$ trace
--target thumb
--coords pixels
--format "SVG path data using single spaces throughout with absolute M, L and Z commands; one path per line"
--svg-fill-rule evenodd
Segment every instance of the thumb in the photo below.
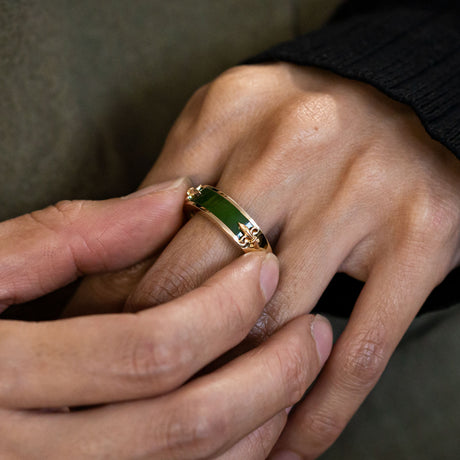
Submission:
M 182 178 L 177 180 L 150 186 L 125 197 L 100 201 L 64 201 L 43 210 L 37 211 L 0 223 L 0 311 L 11 304 L 24 302 L 43 295 L 71 282 L 80 275 L 120 269 L 129 266 L 150 255 L 154 250 L 163 245 L 177 230 L 182 222 L 182 209 L 186 189 L 190 185 L 188 179 Z

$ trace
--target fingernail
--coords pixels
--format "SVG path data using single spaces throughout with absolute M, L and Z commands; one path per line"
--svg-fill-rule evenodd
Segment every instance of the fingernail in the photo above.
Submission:
M 279 263 L 277 257 L 272 253 L 267 253 L 262 263 L 260 274 L 260 286 L 263 293 L 266 301 L 268 301 L 273 295 L 276 289 L 278 283 L 279 277 Z
M 181 178 L 168 181 L 156 184 L 154 184 L 136 191 L 126 196 L 122 197 L 122 199 L 129 199 L 138 198 L 152 193 L 165 191 L 172 190 L 178 188 L 184 184 L 184 182 L 190 183 L 189 178 L 185 177 L 181 177 Z
M 270 459 L 271 460 L 302 460 L 302 458 L 297 454 L 291 451 L 277 451 L 269 457 Z
M 317 314 L 315 318 L 311 324 L 311 331 L 312 335 L 315 340 L 321 366 L 323 365 L 329 356 L 332 348 L 332 328 L 330 323 L 328 319 L 321 315 Z

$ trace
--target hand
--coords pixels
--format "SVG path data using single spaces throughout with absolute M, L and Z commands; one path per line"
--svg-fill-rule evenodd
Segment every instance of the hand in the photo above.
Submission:
M 181 386 L 201 368 L 242 340 L 249 331 L 274 291 L 278 280 L 278 262 L 274 255 L 252 254 L 240 258 L 217 274 L 201 287 L 167 304 L 135 314 L 101 315 L 39 323 L 0 320 L 0 410 L 0 458 L 85 458 L 151 458 L 187 459 L 219 454 L 228 459 L 259 458 L 271 449 L 286 421 L 286 409 L 296 403 L 317 375 L 332 346 L 332 332 L 326 320 L 309 315 L 294 320 L 262 346 L 212 373 Z M 183 198 L 188 183 L 182 180 L 168 188 L 155 186 L 125 199 L 116 199 L 103 202 L 67 202 L 0 224 L 1 298 L 4 305 L 42 295 L 73 280 L 77 275 L 119 269 L 146 257 L 170 237 L 181 221 Z M 92 408 L 68 411 L 62 407 L 98 405 Z M 248 397 L 249 390 L 256 386 L 260 391 Z
M 304 458 L 315 458 L 333 443 L 377 381 L 395 348 L 429 293 L 460 261 L 459 240 L 460 162 L 440 144 L 430 138 L 411 109 L 388 98 L 372 87 L 313 68 L 301 68 L 284 63 L 234 68 L 199 90 L 189 102 L 170 133 L 162 153 L 143 185 L 186 174 L 196 183 L 215 184 L 242 205 L 261 227 L 274 247 L 281 264 L 280 286 L 248 338 L 253 345 L 261 342 L 288 321 L 311 310 L 336 272 L 341 271 L 366 282 L 345 331 L 337 342 L 322 374 L 307 397 L 293 412 L 276 449 L 291 449 Z M 237 255 L 238 251 L 219 229 L 198 215 L 185 225 L 145 275 L 134 276 L 124 273 L 115 276 L 131 278 L 129 289 L 117 293 L 116 308 L 134 311 L 172 299 L 196 287 Z M 82 312 L 84 303 L 97 310 L 102 303 L 112 280 L 93 278 L 78 294 L 71 307 L 74 313 Z

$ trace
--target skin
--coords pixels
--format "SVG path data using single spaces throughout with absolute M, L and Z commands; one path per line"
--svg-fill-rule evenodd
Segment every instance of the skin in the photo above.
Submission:
M 314 459 L 333 443 L 378 380 L 395 348 L 429 294 L 460 261 L 460 162 L 444 147 L 429 136 L 411 109 L 390 99 L 368 85 L 340 77 L 326 71 L 279 63 L 255 66 L 241 66 L 230 70 L 196 92 L 173 127 L 159 158 L 142 186 L 183 175 L 189 176 L 195 184 L 214 184 L 240 203 L 263 229 L 280 261 L 281 274 L 278 288 L 246 340 L 231 356 L 262 343 L 288 322 L 311 311 L 336 272 L 343 272 L 365 282 L 346 329 L 336 343 L 323 371 L 306 398 L 293 412 L 273 452 L 293 451 L 292 458 Z M 105 310 L 108 301 L 113 310 L 139 311 L 149 306 L 166 302 L 194 289 L 237 256 L 238 251 L 219 229 L 199 215 L 191 219 L 177 234 L 155 261 L 148 261 L 134 271 L 87 279 L 69 307 L 68 315 Z M 113 285 L 123 285 L 114 295 Z
M 0 458 L 5 459 L 116 459 L 261 458 L 267 455 L 287 422 L 286 409 L 295 404 L 318 374 L 332 347 L 332 333 L 329 323 L 324 318 L 306 314 L 290 322 L 262 345 L 217 370 L 190 381 L 197 371 L 240 342 L 250 330 L 275 290 L 280 275 L 276 256 L 259 253 L 238 258 L 193 291 L 168 303 L 136 313 L 96 315 L 38 323 L 0 320 Z M 123 269 L 143 260 L 164 244 L 181 224 L 183 197 L 190 182 L 182 180 L 144 189 L 133 196 L 101 202 L 64 202 L 0 224 L 0 300 L 4 306 L 38 297 L 67 284 L 78 276 Z M 247 392 L 256 385 L 260 390 L 248 400 Z

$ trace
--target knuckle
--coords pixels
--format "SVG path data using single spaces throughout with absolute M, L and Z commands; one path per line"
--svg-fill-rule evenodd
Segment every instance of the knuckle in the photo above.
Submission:
M 247 112 L 252 109 L 250 101 L 256 101 L 262 98 L 266 102 L 270 100 L 270 95 L 275 90 L 280 87 L 278 76 L 278 72 L 275 72 L 271 69 L 267 70 L 267 66 L 261 65 L 239 65 L 231 68 L 225 71 L 208 84 L 208 89 L 206 99 L 220 103 L 225 103 L 227 111 L 230 107 L 233 112 L 243 109 Z
M 271 113 L 273 128 L 270 142 L 274 144 L 272 150 L 285 150 L 286 146 L 291 147 L 297 147 L 305 145 L 319 147 L 325 143 L 330 144 L 338 133 L 337 124 L 338 113 L 337 106 L 334 96 L 324 93 L 307 93 L 302 95 L 296 94 L 287 98 L 282 106 L 277 108 Z M 305 151 L 297 152 L 300 165 L 302 159 L 305 160 Z M 281 155 L 285 159 L 285 155 Z
M 212 81 L 201 87 L 193 94 L 170 133 L 166 143 L 166 151 L 171 147 L 175 150 L 180 150 L 182 159 L 189 167 L 193 168 L 197 161 L 201 164 L 203 160 L 216 162 L 215 167 L 220 167 L 217 162 L 221 155 L 217 156 L 210 140 L 216 135 L 222 143 L 222 129 L 229 133 L 231 122 L 247 115 L 253 105 L 247 103 L 256 97 L 257 90 L 263 80 L 263 72 L 255 66 L 238 66 L 227 70 Z
M 308 438 L 309 449 L 312 451 L 322 452 L 336 440 L 341 433 L 344 427 L 337 414 L 317 413 L 307 413 L 302 423 L 303 424 L 302 431 L 307 434 Z
M 237 67 L 226 70 L 207 85 L 207 90 L 203 108 L 205 111 L 212 107 L 212 112 L 215 113 L 215 104 L 224 103 L 227 107 L 237 107 L 245 100 L 245 95 L 248 91 L 248 81 L 254 78 L 253 72 L 250 70 L 244 71 Z
M 372 145 L 366 146 L 358 156 L 352 158 L 350 166 L 346 171 L 346 176 L 344 182 L 344 188 L 355 202 L 360 202 L 362 197 L 366 197 L 366 201 L 373 198 L 379 199 L 381 202 L 381 197 L 388 194 L 388 185 L 391 181 L 393 174 L 393 167 L 389 164 L 386 156 L 382 155 L 381 148 L 375 141 Z
M 149 328 L 148 334 L 139 334 L 138 329 L 134 328 L 125 334 L 125 339 L 121 345 L 121 372 L 130 381 L 152 384 L 153 381 L 157 391 L 171 389 L 181 383 L 184 378 L 189 364 L 192 359 L 191 352 L 186 347 L 182 346 L 183 341 L 176 341 L 169 331 L 163 332 L 165 328 L 156 323 L 155 328 Z
M 285 324 L 285 318 L 283 317 L 284 311 L 279 309 L 279 305 L 288 305 L 292 303 L 292 299 L 288 291 L 280 289 L 281 290 L 276 291 L 274 295 L 267 305 L 266 304 L 249 334 L 248 338 L 252 340 L 254 344 L 259 345 L 265 341 Z
M 228 88 L 232 88 L 244 90 L 248 90 L 248 85 L 257 81 L 264 81 L 267 74 L 262 67 L 247 65 L 238 65 L 240 66 L 235 66 L 226 70 L 222 73 L 211 83 L 211 87 L 215 88 L 217 93 Z
M 180 457 L 193 455 L 200 458 L 210 456 L 216 453 L 229 436 L 230 426 L 224 412 L 215 411 L 207 409 L 203 403 L 198 401 L 195 403 L 188 401 L 185 410 L 174 412 L 166 423 L 165 434 L 165 445 L 168 452 L 172 452 Z
M 361 393 L 363 390 L 369 390 L 374 386 L 384 369 L 387 359 L 385 335 L 377 329 L 365 332 L 356 336 L 344 351 L 343 361 L 343 372 L 342 376 L 343 382 L 347 389 Z
M 453 205 L 449 200 L 445 200 L 439 197 L 435 191 L 426 189 L 419 189 L 415 194 L 408 211 L 408 226 L 411 239 L 438 248 L 438 243 L 443 244 L 458 233 L 458 224 L 460 220 L 460 211 L 457 205 Z
M 29 215 L 37 224 L 51 232 L 59 239 L 63 237 L 67 249 L 72 257 L 76 272 L 80 274 L 85 271 L 86 266 L 81 264 L 85 258 L 78 255 L 83 252 L 85 254 L 91 255 L 92 261 L 92 269 L 99 265 L 101 270 L 107 270 L 107 257 L 108 249 L 100 238 L 90 238 L 84 233 L 88 226 L 77 225 L 88 203 L 83 200 L 61 201 L 42 210 L 32 212 Z
M 84 201 L 80 200 L 65 200 L 49 206 L 44 209 L 31 212 L 27 215 L 40 226 L 57 233 L 64 227 L 67 227 L 78 219 L 84 205 Z
M 177 119 L 168 135 L 165 146 L 167 150 L 168 147 L 176 148 L 180 147 L 182 149 L 186 148 L 187 144 L 184 140 L 189 138 L 197 117 L 201 110 L 209 89 L 209 84 L 206 84 L 197 89 L 193 94 L 187 103 L 178 119 Z M 188 149 L 187 155 L 183 155 L 184 160 L 186 160 L 191 151 L 193 154 L 193 149 Z
M 51 206 L 51 207 L 55 212 L 61 218 L 64 223 L 72 223 L 78 218 L 82 211 L 85 205 L 85 202 L 81 200 L 63 200 Z
M 154 266 L 154 273 L 139 286 L 131 297 L 127 300 L 127 311 L 135 311 L 168 302 L 194 289 L 197 285 L 197 277 L 195 270 L 192 266 L 181 266 L 162 263 L 161 266 Z M 153 284 L 151 280 L 155 280 Z
M 278 105 L 268 113 L 265 123 L 264 135 L 265 139 L 263 147 L 258 154 L 259 171 L 267 177 L 265 181 L 292 179 L 292 171 L 293 167 L 303 173 L 311 168 L 311 161 L 305 161 L 306 149 L 310 160 L 314 159 L 315 155 L 322 155 L 322 146 L 331 144 L 338 134 L 337 123 L 337 111 L 335 98 L 329 94 L 311 93 L 301 95 L 297 94 L 286 96 L 284 102 Z M 285 161 L 288 153 L 290 161 Z
M 267 308 L 265 308 L 250 332 L 248 337 L 256 346 L 264 342 L 276 331 L 281 328 L 283 324 L 281 320 L 277 316 L 277 312 Z

